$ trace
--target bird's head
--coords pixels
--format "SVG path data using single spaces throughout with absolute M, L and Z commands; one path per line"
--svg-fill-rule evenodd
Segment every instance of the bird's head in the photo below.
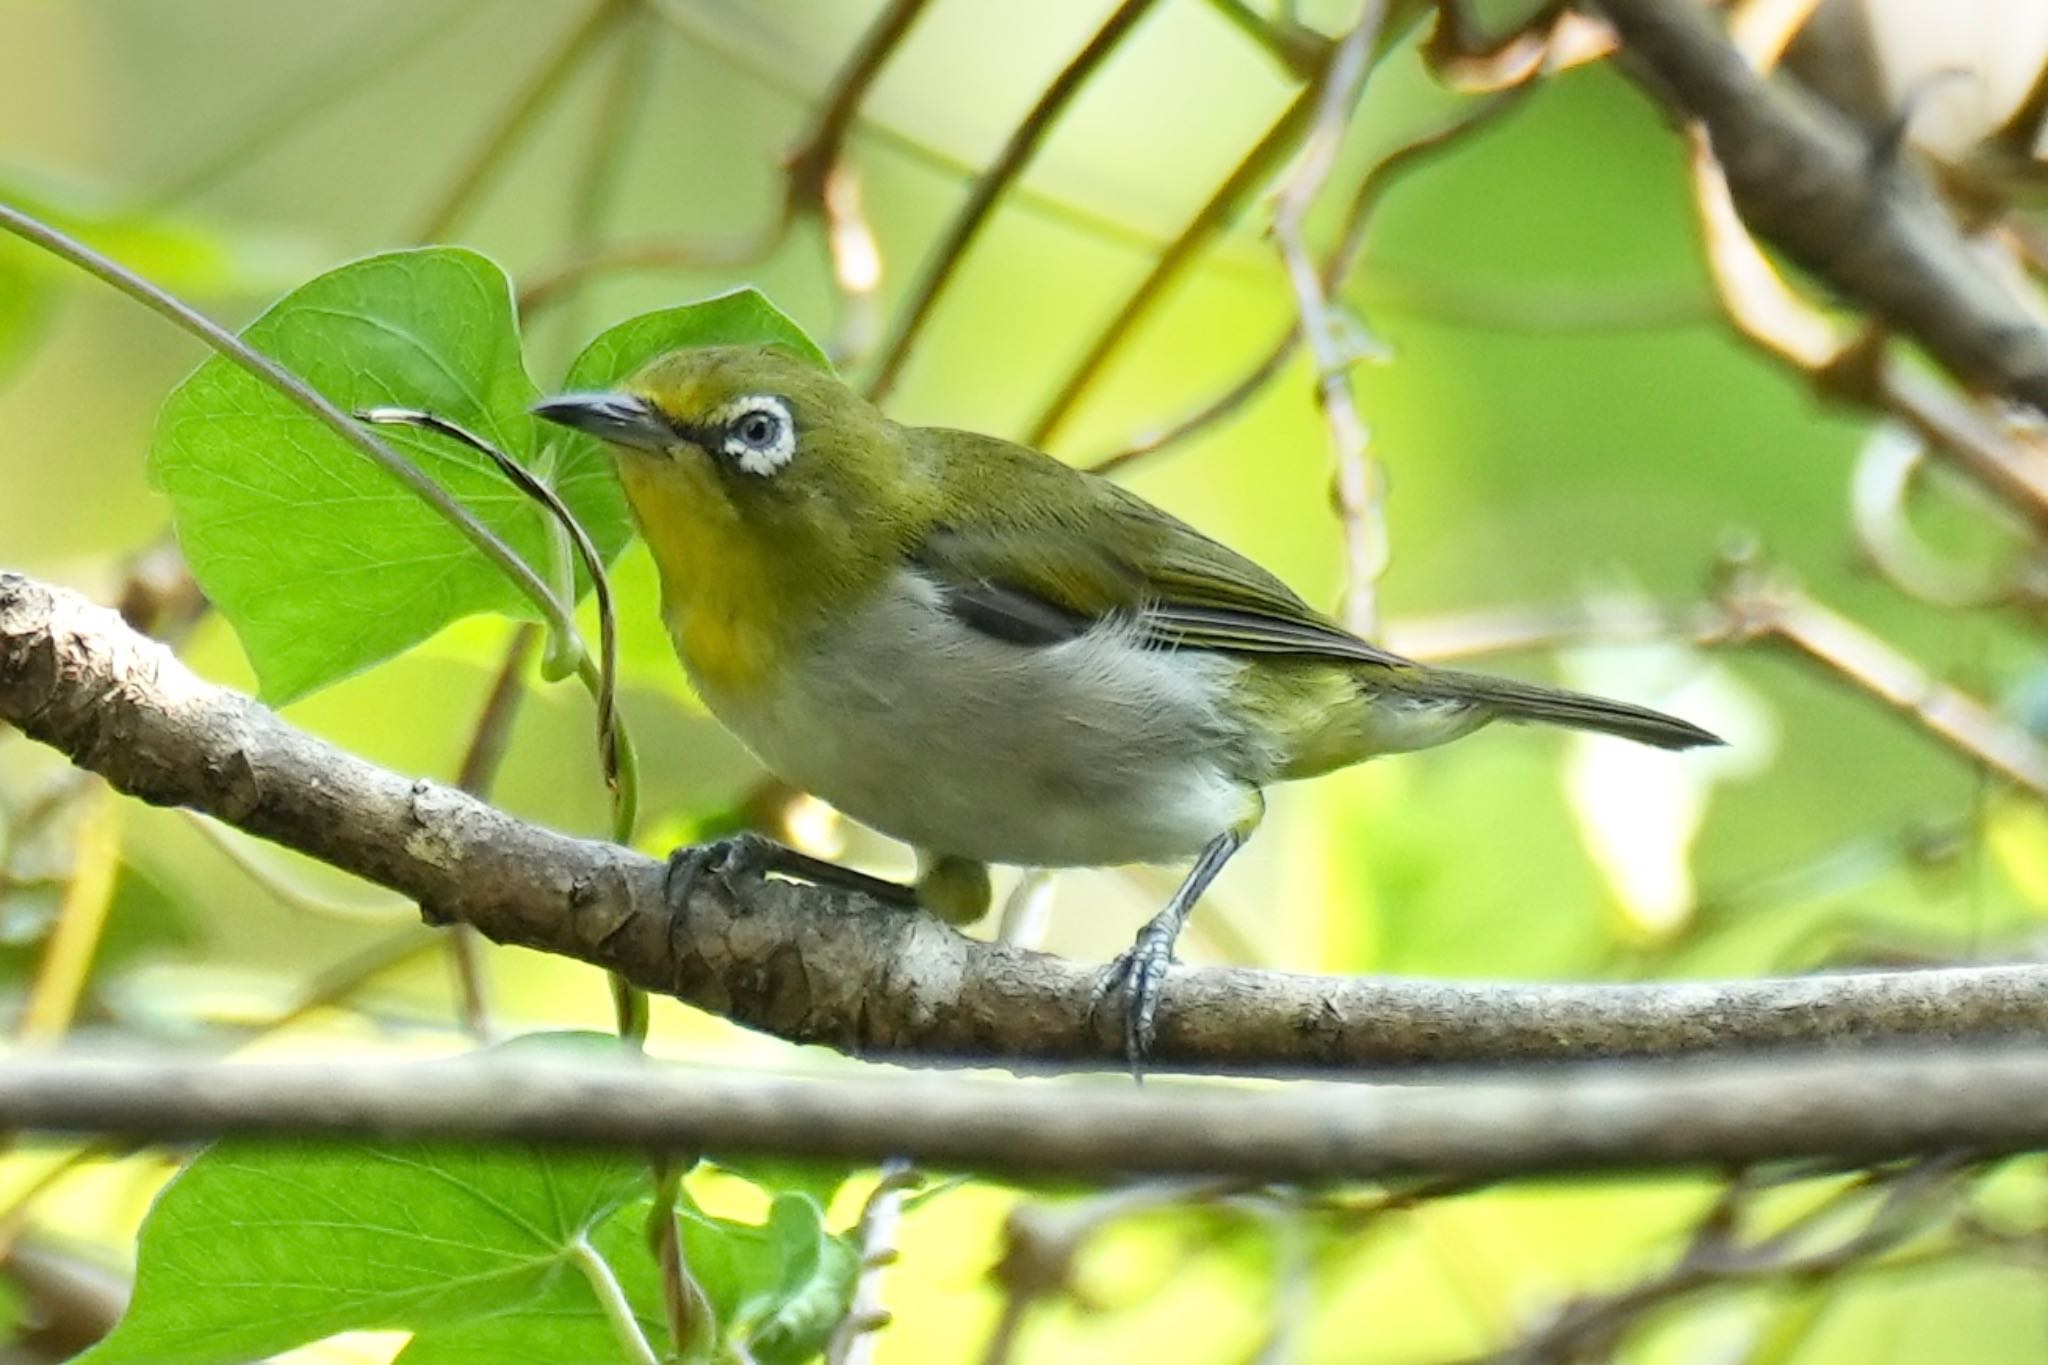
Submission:
M 610 390 L 562 394 L 535 405 L 536 416 L 604 440 L 614 451 L 623 488 L 675 606 L 715 594 L 723 611 L 746 610 L 730 594 L 770 593 L 783 613 L 807 604 L 827 605 L 873 579 L 918 532 L 925 485 L 912 467 L 906 433 L 832 374 L 776 346 L 690 348 L 662 355 Z

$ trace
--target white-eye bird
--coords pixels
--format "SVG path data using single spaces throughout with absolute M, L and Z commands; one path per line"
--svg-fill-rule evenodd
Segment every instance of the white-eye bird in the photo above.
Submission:
M 1058 868 L 1194 860 L 1170 902 L 1105 973 L 1103 989 L 1125 992 L 1125 1043 L 1134 1065 L 1144 1056 L 1177 934 L 1202 892 L 1260 822 L 1264 786 L 1455 739 L 1495 720 L 1533 721 L 1612 734 L 1673 750 L 1720 742 L 1709 731 L 1651 709 L 1550 687 L 1418 665 L 1350 634 L 1263 569 L 1125 489 L 1018 444 L 985 435 L 896 424 L 832 375 L 772 345 L 678 350 L 645 366 L 613 391 L 560 395 L 536 406 L 536 415 L 609 442 L 633 514 L 659 568 L 666 626 L 702 701 L 777 776 L 919 851 L 919 882 L 905 889 L 757 842 L 683 857 L 685 884 L 717 855 L 918 902 L 954 924 L 976 919 L 989 907 L 988 863 Z

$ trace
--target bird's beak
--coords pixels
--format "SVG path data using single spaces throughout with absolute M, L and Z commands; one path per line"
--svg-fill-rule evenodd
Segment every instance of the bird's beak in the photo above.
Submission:
M 632 395 L 613 391 L 567 393 L 545 399 L 532 407 L 532 413 L 540 418 L 621 447 L 662 454 L 677 441 L 677 433 L 651 404 Z

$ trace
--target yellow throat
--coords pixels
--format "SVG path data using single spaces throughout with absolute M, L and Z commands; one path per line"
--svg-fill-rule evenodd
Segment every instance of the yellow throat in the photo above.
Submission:
M 783 645 L 786 604 L 778 611 L 777 568 L 768 544 L 748 531 L 729 507 L 674 476 L 659 477 L 636 460 L 621 460 L 618 473 L 658 569 L 662 587 L 664 618 L 681 659 L 700 687 L 721 693 L 742 695 L 765 688 Z

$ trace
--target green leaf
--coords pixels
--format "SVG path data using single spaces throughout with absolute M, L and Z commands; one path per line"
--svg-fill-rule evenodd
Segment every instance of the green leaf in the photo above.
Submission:
M 691 1207 L 681 1211 L 685 1257 L 716 1312 L 722 1343 L 740 1344 L 759 1365 L 796 1365 L 819 1353 L 850 1303 L 858 1271 L 859 1253 L 850 1239 L 826 1232 L 821 1207 L 806 1194 L 786 1193 L 775 1196 L 766 1225 L 745 1224 L 711 1217 Z
M 615 325 L 598 336 L 573 360 L 563 384 L 569 391 L 612 387 L 648 361 L 671 350 L 720 345 L 773 344 L 827 371 L 832 368 L 827 357 L 810 337 L 755 289 L 741 289 L 698 302 L 642 314 Z
M 818 1206 L 805 1194 L 778 1194 L 766 1225 L 716 1218 L 689 1207 L 680 1215 L 686 1259 L 711 1304 L 719 1330 L 712 1359 L 752 1359 L 760 1365 L 797 1365 L 819 1354 L 850 1302 L 858 1267 L 858 1251 L 849 1239 L 826 1234 Z M 507 1314 L 420 1332 L 393 1365 L 550 1365 L 559 1361 L 596 1361 L 618 1358 L 617 1337 L 586 1280 L 565 1277 L 527 1307 Z M 643 1232 L 651 1203 L 642 1199 L 614 1214 L 590 1240 L 612 1268 L 649 1342 L 662 1343 L 666 1330 L 656 1264 L 647 1249 Z
M 261 1357 L 346 1330 L 410 1328 L 419 1331 L 555 1301 L 564 1280 L 579 1276 L 564 1251 L 646 1186 L 645 1162 L 636 1156 L 551 1153 L 441 1144 L 327 1145 L 270 1141 L 223 1143 L 204 1152 L 163 1191 L 141 1232 L 136 1296 L 115 1332 L 81 1360 L 95 1364 L 202 1365 Z
M 215 356 L 174 391 L 161 414 L 151 457 L 152 479 L 170 495 L 182 547 L 198 581 L 235 627 L 269 700 L 281 702 L 380 662 L 466 615 L 491 610 L 530 618 L 533 606 L 451 526 L 400 484 L 299 408 L 227 360 Z M 534 464 L 542 439 L 527 409 L 539 395 L 523 368 L 508 282 L 495 264 L 467 250 L 434 248 L 375 255 L 323 274 L 285 297 L 248 327 L 243 336 L 345 409 L 391 405 L 425 409 L 463 424 L 526 464 Z M 388 428 L 379 432 L 546 576 L 553 552 L 545 515 L 472 452 L 429 434 Z M 607 558 L 629 534 L 623 503 L 604 452 L 589 441 L 563 442 L 552 480 Z
M 624 1358 L 615 1332 L 586 1276 L 570 1273 L 559 1277 L 541 1294 L 520 1309 L 478 1320 L 421 1330 L 394 1360 L 392 1365 L 560 1365 L 564 1362 L 598 1362 Z M 607 1219 L 590 1237 L 593 1248 L 614 1271 L 646 1339 L 659 1349 L 667 1333 L 656 1264 L 648 1250 L 644 1233 L 650 1202 L 642 1198 Z

